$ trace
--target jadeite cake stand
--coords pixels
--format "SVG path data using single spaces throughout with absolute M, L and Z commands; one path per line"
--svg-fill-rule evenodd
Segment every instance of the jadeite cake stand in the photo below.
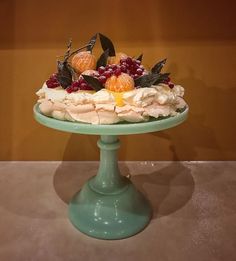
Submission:
M 92 237 L 103 239 L 120 239 L 132 236 L 144 229 L 148 224 L 152 215 L 152 211 L 148 200 L 137 190 L 129 179 L 121 175 L 118 166 L 117 155 L 117 151 L 120 145 L 117 135 L 127 135 L 154 132 L 170 128 L 180 124 L 187 118 L 188 112 L 187 108 L 176 116 L 142 123 L 122 123 L 110 125 L 95 125 L 58 120 L 42 115 L 39 110 L 37 103 L 34 107 L 34 116 L 36 120 L 43 125 L 55 129 L 72 133 L 99 135 L 101 136 L 97 143 L 100 150 L 100 162 L 97 175 L 89 179 L 84 185 L 79 192 L 76 193 L 69 203 L 69 218 L 73 225 L 82 232 Z

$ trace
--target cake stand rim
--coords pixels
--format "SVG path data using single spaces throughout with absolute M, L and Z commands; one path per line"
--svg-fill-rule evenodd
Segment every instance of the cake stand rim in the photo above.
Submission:
M 176 126 L 182 123 L 187 119 L 189 111 L 189 107 L 187 106 L 184 111 L 179 113 L 175 116 L 171 116 L 167 118 L 156 120 L 144 122 L 134 123 L 122 123 L 106 125 L 102 124 L 101 125 L 97 124 L 82 123 L 76 122 L 64 121 L 49 117 L 42 114 L 39 110 L 39 103 L 36 103 L 33 108 L 34 116 L 35 120 L 41 124 L 47 127 L 62 131 L 73 133 L 93 135 L 121 135 L 138 134 L 142 134 L 151 132 L 155 132 L 171 128 Z

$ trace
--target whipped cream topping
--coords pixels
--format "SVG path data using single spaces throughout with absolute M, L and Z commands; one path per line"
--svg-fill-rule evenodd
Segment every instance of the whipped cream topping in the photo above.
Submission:
M 88 92 L 82 92 L 78 93 L 73 93 L 67 94 L 65 98 L 67 99 L 67 104 L 71 104 L 69 103 L 76 105 L 82 104 L 93 103 L 93 97 L 92 93 Z
M 140 107 L 144 107 L 152 103 L 155 99 L 157 92 L 154 88 L 139 88 L 128 92 L 125 92 L 123 95 L 123 99 L 125 104 L 129 104 Z
M 114 103 L 115 105 L 115 99 L 111 92 L 110 92 L 105 89 L 101 89 L 101 90 L 93 94 L 93 98 L 92 99 L 95 104 Z
M 37 92 L 39 107 L 40 111 L 47 116 L 53 117 L 60 120 L 64 120 L 81 122 L 95 124 L 112 124 L 121 121 L 136 122 L 147 121 L 151 117 L 157 118 L 161 116 L 173 116 L 177 114 L 176 110 L 186 107 L 187 105 L 183 98 L 184 93 L 184 89 L 181 85 L 176 85 L 171 89 L 168 85 L 164 84 L 154 85 L 149 88 L 138 88 L 131 91 L 124 92 L 119 94 L 119 99 L 122 99 L 122 102 L 117 103 L 117 94 L 104 89 L 97 92 L 89 91 L 78 91 L 73 93 L 69 93 L 61 87 L 50 89 L 44 84 L 41 89 Z

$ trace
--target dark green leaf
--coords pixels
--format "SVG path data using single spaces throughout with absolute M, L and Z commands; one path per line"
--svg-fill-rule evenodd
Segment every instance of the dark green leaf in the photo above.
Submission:
M 91 51 L 91 53 L 93 49 L 96 42 L 97 36 L 97 32 L 90 40 L 88 44 L 87 51 Z
M 96 68 L 97 70 L 100 66 L 104 66 L 105 67 L 107 63 L 107 60 L 109 56 L 109 49 L 108 49 L 104 51 L 101 55 L 97 61 Z
M 109 49 L 109 56 L 113 56 L 117 55 L 115 53 L 115 49 L 113 44 L 111 40 L 107 37 L 100 33 L 99 32 L 100 40 L 103 51 L 107 51 L 105 50 Z
M 91 76 L 86 75 L 82 75 L 86 82 L 93 88 L 94 88 L 95 91 L 98 91 L 104 88 L 104 87 L 99 81 L 99 80 Z
M 72 73 L 67 62 L 63 61 L 58 61 L 58 65 L 57 66 L 58 70 L 57 79 L 58 80 L 60 84 L 64 89 L 71 85 L 72 81 Z
M 140 54 L 137 59 L 138 60 L 141 62 L 142 62 L 143 54 Z
M 168 76 L 169 78 L 170 73 L 164 73 L 162 74 L 158 74 L 158 79 L 153 83 L 156 85 L 163 82 L 163 81 L 167 80 Z
M 161 70 L 165 64 L 167 59 L 165 59 L 161 61 L 154 65 L 152 69 L 151 70 L 152 73 L 156 73 L 156 74 L 160 73 Z
M 151 74 L 147 74 L 140 77 L 134 80 L 135 84 L 135 86 L 140 87 L 149 87 L 155 83 L 159 77 L 159 75 L 158 74 L 154 74 L 150 73 Z

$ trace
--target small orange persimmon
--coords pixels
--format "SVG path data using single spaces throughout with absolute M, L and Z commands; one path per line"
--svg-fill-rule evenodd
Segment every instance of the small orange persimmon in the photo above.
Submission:
M 77 73 L 82 73 L 87 70 L 94 70 L 96 66 L 96 59 L 94 55 L 89 51 L 83 51 L 74 55 L 71 61 L 72 68 L 74 68 Z
M 118 76 L 116 76 L 114 75 L 107 79 L 106 83 L 105 84 L 105 88 L 108 90 L 115 92 L 122 92 L 129 91 L 134 89 L 134 81 L 132 77 L 125 73 L 122 73 Z

